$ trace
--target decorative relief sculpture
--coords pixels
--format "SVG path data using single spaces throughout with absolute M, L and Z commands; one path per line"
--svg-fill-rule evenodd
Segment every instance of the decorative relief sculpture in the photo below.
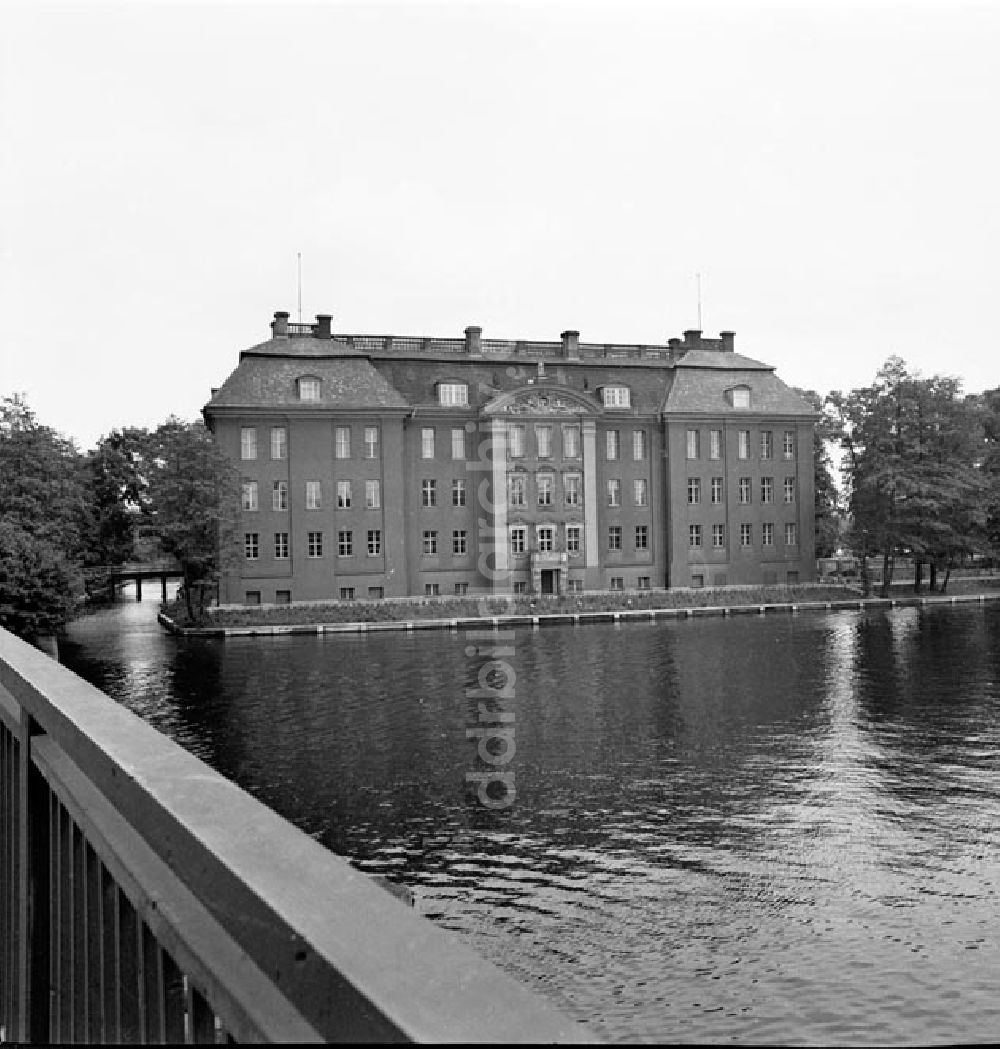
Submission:
M 522 397 L 504 406 L 503 411 L 512 414 L 577 414 L 580 410 L 580 406 L 569 403 L 562 398 L 544 393 L 539 393 Z

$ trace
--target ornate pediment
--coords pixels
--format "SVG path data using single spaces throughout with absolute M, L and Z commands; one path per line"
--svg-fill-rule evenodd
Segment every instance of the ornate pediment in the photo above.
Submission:
M 542 385 L 533 384 L 499 395 L 484 406 L 483 413 L 489 415 L 524 415 L 528 416 L 577 415 L 597 415 L 600 410 L 598 405 L 581 393 L 556 384 Z

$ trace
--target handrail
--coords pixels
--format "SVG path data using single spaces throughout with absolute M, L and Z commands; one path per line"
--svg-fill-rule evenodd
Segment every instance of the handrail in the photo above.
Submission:
M 0 1041 L 259 1040 L 558 1041 L 587 1039 L 586 1030 L 429 921 L 94 687 L 9 633 L 0 629 Z

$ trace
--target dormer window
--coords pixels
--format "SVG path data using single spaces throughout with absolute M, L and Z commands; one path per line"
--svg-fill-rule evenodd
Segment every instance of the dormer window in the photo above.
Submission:
M 627 386 L 621 385 L 609 385 L 603 387 L 601 391 L 602 397 L 602 403 L 605 408 L 630 408 L 631 404 L 630 399 L 630 390 Z
M 319 378 L 309 377 L 303 377 L 298 380 L 298 392 L 300 401 L 320 401 L 321 385 Z
M 437 387 L 440 406 L 463 406 L 468 405 L 468 386 L 464 383 L 442 382 Z
M 748 409 L 751 407 L 750 396 L 750 388 L 747 386 L 737 386 L 727 390 L 728 399 L 733 408 Z

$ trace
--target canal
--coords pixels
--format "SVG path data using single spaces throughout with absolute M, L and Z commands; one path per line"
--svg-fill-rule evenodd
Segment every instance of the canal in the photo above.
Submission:
M 485 767 L 467 730 L 477 727 L 477 700 L 469 697 L 484 661 L 480 641 L 456 632 L 212 640 L 178 639 L 161 631 L 151 602 L 124 602 L 76 621 L 61 651 L 65 663 L 355 865 L 409 885 L 419 909 L 607 1039 L 779 1043 L 920 1043 L 994 1040 L 1000 1027 L 1000 604 L 517 629 L 509 645 L 513 753 L 503 769 L 514 774 L 514 804 L 497 810 L 481 805 L 466 777 Z

